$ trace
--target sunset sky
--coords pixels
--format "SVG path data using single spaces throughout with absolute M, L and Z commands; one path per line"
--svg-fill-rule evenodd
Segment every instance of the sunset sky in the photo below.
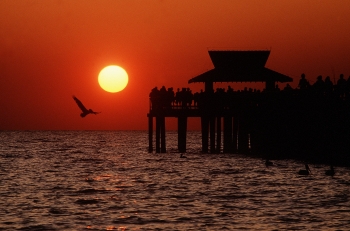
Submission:
M 207 50 L 271 50 L 266 67 L 294 78 L 292 86 L 296 88 L 301 72 L 312 82 L 320 75 L 338 78 L 342 72 L 347 79 L 350 74 L 350 1 L 346 0 L 293 0 L 245 0 L 191 0 L 187 1 L 171 0 L 48 0 L 0 0 L 0 105 L 2 111 L 0 115 L 0 130 L 147 130 L 147 113 L 149 109 L 149 91 L 156 86 L 162 86 L 178 88 L 189 87 L 195 92 L 203 88 L 203 84 L 187 84 L 189 79 L 213 68 Z M 98 74 L 103 67 L 112 64 L 122 66 L 129 73 L 129 85 L 120 93 L 107 93 L 98 84 Z M 75 94 L 87 107 L 103 113 L 80 118 L 79 109 L 72 98 Z

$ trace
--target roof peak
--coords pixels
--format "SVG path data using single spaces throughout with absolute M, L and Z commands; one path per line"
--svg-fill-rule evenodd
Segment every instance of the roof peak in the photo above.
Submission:
M 208 51 L 210 57 L 215 68 L 219 68 L 220 69 L 224 68 L 235 69 L 255 69 L 264 68 L 270 53 L 271 52 L 267 50 L 263 51 L 239 51 L 229 51 Z
M 207 72 L 200 75 L 189 80 L 189 83 L 196 82 L 266 82 L 268 81 L 289 82 L 293 80 L 289 77 L 281 74 L 265 67 L 265 65 L 269 56 L 270 52 L 269 50 L 249 51 L 239 51 L 235 50 L 219 51 L 208 51 L 210 57 L 215 68 Z

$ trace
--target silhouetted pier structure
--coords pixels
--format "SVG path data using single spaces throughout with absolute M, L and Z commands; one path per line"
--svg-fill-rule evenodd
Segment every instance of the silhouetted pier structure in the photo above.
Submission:
M 186 101 L 185 94 L 192 94 L 188 88 L 175 92 L 170 88 L 153 89 L 150 95 L 149 128 L 149 152 L 153 152 L 153 121 L 155 117 L 156 137 L 155 148 L 157 153 L 166 152 L 165 117 L 174 117 L 178 119 L 178 152 L 186 152 L 186 143 L 187 121 L 188 117 L 197 117 L 201 119 L 202 147 L 202 153 L 218 153 L 222 151 L 226 153 L 242 153 L 255 152 L 268 155 L 269 158 L 279 157 L 306 156 L 326 159 L 339 158 L 349 162 L 350 140 L 350 78 L 347 82 L 341 77 L 336 86 L 326 87 L 329 83 L 329 76 L 324 82 L 321 77 L 311 86 L 303 76 L 298 89 L 292 89 L 289 85 L 283 90 L 276 88 L 276 83 L 280 82 L 284 83 L 294 81 L 289 77 L 265 67 L 270 51 L 208 51 L 214 65 L 213 69 L 193 78 L 187 82 L 192 83 L 200 82 L 205 84 L 204 91 L 193 95 L 193 104 L 191 99 Z M 242 91 L 235 91 L 231 88 L 214 90 L 214 82 L 265 82 L 265 89 L 261 91 L 246 89 Z M 221 140 L 223 132 L 223 143 Z M 323 155 L 326 151 L 328 155 Z
M 179 152 L 186 152 L 186 143 L 187 117 L 201 117 L 202 145 L 202 151 L 207 154 L 210 140 L 210 153 L 220 152 L 221 148 L 221 123 L 223 117 L 224 137 L 224 152 L 236 152 L 238 131 L 240 137 L 238 146 L 241 152 L 246 152 L 248 148 L 248 132 L 245 119 L 243 115 L 247 113 L 243 108 L 245 99 L 241 98 L 245 93 L 235 99 L 231 99 L 237 101 L 229 105 L 224 104 L 225 99 L 220 99 L 222 102 L 217 102 L 218 95 L 214 92 L 213 84 L 216 82 L 266 82 L 266 91 L 274 91 L 276 82 L 291 82 L 292 78 L 271 70 L 265 67 L 270 51 L 208 51 L 215 68 L 189 80 L 189 83 L 203 82 L 205 85 L 205 90 L 201 94 L 200 102 L 195 106 L 181 104 L 181 106 L 159 102 L 151 99 L 151 105 L 149 115 L 149 151 L 153 152 L 153 117 L 156 118 L 156 152 L 166 152 L 165 131 L 165 117 L 174 117 L 178 118 L 178 146 Z M 161 100 L 164 100 L 166 94 L 164 93 Z M 217 135 L 215 143 L 215 134 Z

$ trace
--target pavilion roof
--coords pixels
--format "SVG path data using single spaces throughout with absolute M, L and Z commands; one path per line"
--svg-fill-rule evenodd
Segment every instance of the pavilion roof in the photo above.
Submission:
M 265 67 L 270 51 L 209 51 L 209 54 L 215 68 L 197 76 L 193 78 L 188 81 L 189 83 L 200 82 L 264 82 L 268 81 L 285 82 L 291 82 L 294 80 L 287 76 L 272 70 Z

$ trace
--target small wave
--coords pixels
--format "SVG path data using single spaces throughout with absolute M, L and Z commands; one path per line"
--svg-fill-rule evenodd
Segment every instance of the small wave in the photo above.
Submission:
M 6 154 L 1 157 L 6 158 L 15 158 L 19 157 L 19 155 L 11 154 Z
M 69 150 L 71 150 L 71 148 L 54 148 L 56 149 L 51 149 L 50 152 L 55 152 L 53 153 L 58 152 L 65 152 Z
M 76 159 L 75 161 L 76 163 L 83 162 L 83 163 L 86 162 L 88 163 L 93 162 L 95 164 L 105 163 L 103 162 L 106 160 L 95 158 L 79 158 L 81 159 Z
M 58 215 L 62 214 L 66 214 L 67 212 L 64 210 L 57 208 L 50 208 L 49 211 L 49 213 Z
M 180 217 L 175 220 L 181 222 L 186 221 L 190 221 L 194 219 L 190 217 Z
M 97 189 L 89 188 L 87 189 L 79 190 L 75 193 L 82 194 L 91 194 L 104 193 L 108 192 L 108 190 L 102 189 Z
M 147 219 L 137 216 L 123 216 L 119 218 L 114 220 L 113 223 L 116 224 L 136 224 L 143 225 L 153 223 L 168 223 L 171 221 L 167 221 L 162 219 L 153 218 L 155 219 Z
M 60 186 L 59 186 L 55 186 L 51 189 L 54 190 L 65 190 L 68 188 Z
M 75 154 L 80 154 L 85 153 L 83 151 L 79 150 L 73 150 L 75 151 L 71 151 L 70 153 Z
M 32 230 L 41 231 L 48 231 L 57 230 L 55 229 L 50 225 L 35 225 L 33 226 L 29 226 L 20 228 L 19 230 L 24 231 L 34 231 Z
M 119 211 L 124 209 L 127 207 L 118 205 L 114 205 L 107 208 L 109 209 L 107 209 L 108 211 L 111 210 L 115 210 Z
M 100 200 L 98 199 L 79 199 L 74 202 L 81 205 L 96 204 L 100 202 Z
M 50 142 L 54 142 L 56 141 L 52 141 L 48 139 L 42 138 L 34 138 L 33 141 L 37 141 L 38 143 L 43 142 L 47 143 Z

